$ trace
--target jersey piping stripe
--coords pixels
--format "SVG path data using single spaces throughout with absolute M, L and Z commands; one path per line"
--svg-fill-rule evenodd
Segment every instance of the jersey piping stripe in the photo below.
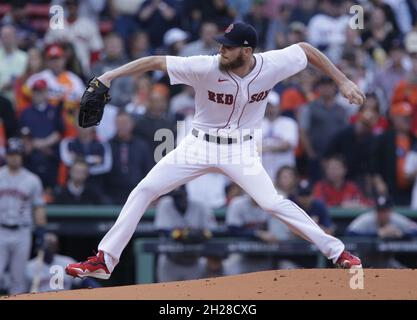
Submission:
M 239 126 L 240 120 L 242 116 L 247 104 L 248 104 L 250 100 L 249 93 L 249 88 L 251 83 L 257 78 L 261 71 L 263 66 L 263 57 L 261 56 L 260 55 L 261 59 L 261 65 L 259 70 L 252 80 L 249 82 L 247 87 L 248 99 L 247 103 L 245 104 L 242 110 L 241 114 L 238 119 L 237 129 Z M 256 57 L 254 56 L 255 57 L 255 61 L 256 61 Z
M 226 128 L 229 123 L 232 116 L 234 112 L 238 93 L 239 91 L 239 85 L 237 81 L 232 77 L 228 71 L 226 71 L 229 76 L 235 83 L 237 87 L 237 90 L 234 97 L 233 108 L 231 113 L 225 126 L 219 129 L 217 129 L 217 133 L 218 131 L 218 130 Z

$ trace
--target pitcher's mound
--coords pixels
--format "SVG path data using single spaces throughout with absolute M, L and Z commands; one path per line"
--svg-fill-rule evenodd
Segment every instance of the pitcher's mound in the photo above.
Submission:
M 363 269 L 363 288 L 361 290 L 362 282 L 360 271 L 353 272 L 348 270 L 330 269 L 302 269 L 298 270 L 286 270 L 259 272 L 240 275 L 197 280 L 165 283 L 78 290 L 33 294 L 28 294 L 3 298 L 4 299 L 136 299 L 174 300 L 195 299 L 237 299 L 241 300 L 260 299 L 417 299 L 417 271 L 413 269 Z

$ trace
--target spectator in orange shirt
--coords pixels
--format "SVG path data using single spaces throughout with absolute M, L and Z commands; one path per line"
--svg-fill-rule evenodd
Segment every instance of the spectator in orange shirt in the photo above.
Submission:
M 391 194 L 396 204 L 399 205 L 410 206 L 412 184 L 405 172 L 405 160 L 407 155 L 410 151 L 412 146 L 416 141 L 416 137 L 411 133 L 412 109 L 410 104 L 406 102 L 395 103 L 391 108 L 390 113 L 392 124 L 392 129 L 379 136 L 375 144 L 375 147 L 372 152 L 372 169 L 374 186 L 378 194 Z
M 363 194 L 355 183 L 346 179 L 347 168 L 343 158 L 339 156 L 332 156 L 324 160 L 324 168 L 325 178 L 315 184 L 314 193 L 315 198 L 319 199 L 326 203 L 329 206 L 338 206 L 347 208 L 358 207 L 367 207 L 372 203 Z
M 25 86 L 27 79 L 34 74 L 40 72 L 44 67 L 44 63 L 41 51 L 37 47 L 33 47 L 28 50 L 28 61 L 27 66 L 25 71 L 21 77 L 17 78 L 14 84 L 15 108 L 16 114 L 18 118 L 22 112 L 31 105 L 31 96 Z

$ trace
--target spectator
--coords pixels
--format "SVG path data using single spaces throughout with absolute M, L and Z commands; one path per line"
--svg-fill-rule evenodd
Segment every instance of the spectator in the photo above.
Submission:
M 394 33 L 397 34 L 401 34 L 402 32 L 397 21 L 394 10 L 393 9 L 389 3 L 389 0 L 388 1 L 382 0 L 371 0 L 372 5 L 369 9 L 369 11 L 373 10 L 376 8 L 380 8 L 384 11 L 387 22 L 391 24 Z M 404 18 L 403 16 L 401 20 L 405 19 Z
M 269 25 L 269 19 L 265 16 L 263 11 L 263 7 L 265 0 L 253 0 L 252 3 L 250 12 L 244 16 L 243 21 L 251 25 L 257 30 L 258 34 L 258 43 L 260 48 L 265 48 L 266 40 L 267 33 Z
M 208 232 L 216 228 L 217 224 L 214 216 L 210 211 L 203 203 L 191 201 L 188 198 L 184 187 L 183 186 L 172 191 L 169 195 L 162 198 L 157 205 L 154 226 L 165 237 L 177 239 L 180 241 L 201 242 L 208 238 Z M 197 279 L 203 277 L 206 272 L 207 264 L 207 260 L 194 254 L 179 253 L 177 254 L 161 254 L 158 256 L 157 271 L 157 276 L 158 282 L 178 281 L 182 280 Z
M 106 36 L 104 40 L 104 47 L 103 54 L 100 60 L 92 66 L 92 74 L 98 76 L 104 73 L 128 62 L 121 37 L 114 33 L 111 33 Z M 112 98 L 111 103 L 119 107 L 124 107 L 130 101 L 134 88 L 134 80 L 130 77 L 124 77 L 117 79 L 112 83 L 109 92 Z
M 14 103 L 13 87 L 16 80 L 19 77 L 24 73 L 28 60 L 27 53 L 17 48 L 17 41 L 16 28 L 11 25 L 6 25 L 0 28 L 0 38 L 1 42 L 0 53 L 0 92 L 9 100 Z
M 315 71 L 311 68 L 307 68 L 300 73 L 292 77 L 292 82 L 287 82 L 287 86 L 285 87 L 280 95 L 280 108 L 283 114 L 292 118 L 296 119 L 300 109 L 300 107 L 317 99 L 317 94 L 314 92 L 316 80 L 317 82 Z
M 17 123 L 15 113 L 12 105 L 10 101 L 6 98 L 0 95 L 0 168 L 4 164 L 4 160 L 6 144 L 7 139 L 17 134 Z
M 285 197 L 288 197 L 294 194 L 295 194 L 297 183 L 298 175 L 295 167 L 286 166 L 282 166 L 277 172 L 275 179 L 275 186 L 277 190 L 277 192 Z
M 412 67 L 405 78 L 396 82 L 392 98 L 392 103 L 408 102 L 413 108 L 412 115 L 412 130 L 413 134 L 417 136 L 417 32 L 415 31 L 408 34 L 405 39 L 406 50 L 411 60 Z
M 59 187 L 55 190 L 54 199 L 54 203 L 58 204 L 67 205 L 98 205 L 104 203 L 104 197 L 100 194 L 96 192 L 95 188 L 91 187 L 87 182 L 89 175 L 89 168 L 88 163 L 80 159 L 76 159 L 73 163 L 69 171 L 69 177 L 67 182 L 64 187 Z
M 202 202 L 211 209 L 215 209 L 220 208 L 225 206 L 226 202 L 226 198 L 225 189 L 227 184 L 229 180 L 222 174 L 218 173 L 210 172 L 194 179 L 186 184 L 186 188 L 190 199 L 198 202 Z M 208 185 L 211 188 L 207 188 Z
M 264 15 L 264 8 L 265 0 L 253 0 L 252 3 L 250 12 L 244 16 L 243 21 L 251 25 L 257 30 L 258 34 L 258 43 L 260 48 L 265 48 L 266 39 L 266 35 L 268 30 L 269 23 L 269 19 Z
M 236 19 L 237 20 L 241 21 L 245 15 L 246 16 L 250 12 L 251 8 L 251 1 L 241 0 L 228 0 L 227 3 L 229 7 Z
M 387 19 L 385 12 L 383 8 L 379 6 L 375 6 L 370 13 L 369 22 L 367 23 L 368 27 L 364 31 L 362 34 L 362 39 L 364 48 L 374 57 L 378 54 L 377 50 L 383 50 L 387 52 L 391 49 L 394 40 L 397 36 L 394 30 L 393 26 Z
M 382 0 L 385 2 L 391 7 L 397 21 L 400 30 L 402 34 L 406 34 L 406 33 L 411 31 L 412 27 L 416 25 L 411 23 L 416 19 L 413 15 L 415 11 L 415 0 Z M 414 1 L 414 4 L 411 3 Z
M 77 56 L 86 75 L 90 75 L 90 68 L 91 64 L 98 60 L 100 51 L 103 47 L 103 42 L 97 24 L 88 17 L 79 16 L 79 0 L 65 0 L 64 3 L 67 14 L 65 22 L 65 28 L 59 29 L 49 29 L 44 38 L 45 43 L 49 44 L 67 42 L 71 43 L 74 47 Z
M 44 63 L 42 54 L 41 50 L 35 47 L 31 47 L 27 52 L 28 56 L 28 61 L 25 72 L 18 78 L 16 79 L 14 87 L 15 105 L 15 110 L 18 117 L 25 109 L 31 105 L 31 96 L 30 89 L 25 85 L 28 78 L 34 74 L 41 72 L 44 68 Z
M 410 206 L 411 190 L 411 185 L 410 181 L 407 177 L 405 169 L 405 159 L 412 146 L 415 142 L 415 138 L 411 133 L 411 120 L 412 108 L 407 102 L 399 103 L 393 105 L 390 112 L 392 123 L 392 128 L 378 137 L 372 152 L 372 169 L 374 184 L 377 194 L 390 194 L 393 198 L 396 204 Z
M 246 194 L 241 196 L 234 198 L 227 209 L 226 216 L 226 222 L 229 232 L 236 237 L 245 237 L 252 239 L 259 240 L 266 243 L 273 243 L 279 240 L 268 229 L 269 214 L 257 205 L 255 201 Z M 225 263 L 226 274 L 237 274 L 260 271 L 269 270 L 273 268 L 273 263 L 272 258 L 264 255 L 257 256 L 255 255 L 246 255 L 237 253 L 231 254 Z
M 125 107 L 125 111 L 134 117 L 135 120 L 139 120 L 137 119 L 146 112 L 147 106 L 149 103 L 150 92 L 152 91 L 152 82 L 150 77 L 146 74 L 142 74 L 134 77 L 134 92 L 129 103 Z
M 378 96 L 374 93 L 367 93 L 365 102 L 363 107 L 359 108 L 358 112 L 356 114 L 352 115 L 349 122 L 352 124 L 354 124 L 362 119 L 365 111 L 366 116 L 364 117 L 367 118 L 371 115 L 367 110 L 375 110 L 376 113 L 378 113 L 378 119 L 373 123 L 372 132 L 376 136 L 381 134 L 385 132 L 389 127 L 389 123 L 387 117 L 383 116 L 381 111 L 381 107 Z
M 404 169 L 406 177 L 407 177 L 409 181 L 414 181 L 414 185 L 413 186 L 410 207 L 413 209 L 417 209 L 417 178 L 416 180 L 417 174 L 417 144 L 413 144 L 410 151 L 406 156 Z
M 36 80 L 42 79 L 46 81 L 48 90 L 49 102 L 52 106 L 57 106 L 62 103 L 63 107 L 63 113 L 65 128 L 64 136 L 67 137 L 76 135 L 76 126 L 75 119 L 77 115 L 76 112 L 79 106 L 80 99 L 85 89 L 85 86 L 81 79 L 72 72 L 65 69 L 66 61 L 63 48 L 58 45 L 52 45 L 46 50 L 47 69 L 44 70 L 29 77 L 26 83 L 26 88 L 31 88 Z M 31 89 L 25 89 L 29 91 Z
M 114 21 L 114 29 L 117 34 L 122 38 L 126 48 L 127 44 L 132 35 L 139 29 L 139 23 L 137 19 L 137 13 L 140 7 L 144 0 L 126 0 L 122 1 L 114 0 L 109 0 L 108 2 L 111 16 Z
M 289 32 L 289 27 L 290 23 L 289 20 L 291 13 L 292 8 L 290 5 L 283 3 L 275 11 L 271 11 L 275 16 L 270 19 L 268 30 L 266 37 L 266 49 L 269 50 L 284 48 L 287 42 L 287 36 Z
M 298 144 L 298 125 L 294 119 L 281 115 L 279 104 L 279 96 L 276 92 L 272 91 L 268 95 L 267 99 L 268 99 L 265 116 L 262 125 L 262 132 L 263 136 L 262 141 L 262 162 L 265 169 L 271 178 L 274 179 L 278 170 L 283 166 L 295 166 L 295 149 Z
M 327 206 L 337 206 L 349 208 L 356 207 L 366 207 L 371 203 L 364 195 L 355 183 L 347 179 L 346 178 L 347 168 L 344 159 L 338 156 L 332 156 L 324 160 L 324 167 L 325 177 L 321 181 L 317 182 L 314 188 L 314 196 L 318 199 L 322 200 Z
M 174 0 L 145 0 L 141 5 L 139 11 L 138 17 L 141 28 L 149 34 L 149 38 L 150 42 L 152 48 L 157 48 L 161 46 L 163 37 L 166 31 L 176 26 L 178 22 L 178 14 L 176 6 Z
M 77 137 L 71 138 L 66 138 L 61 141 L 60 148 L 60 158 L 67 167 L 71 167 L 77 158 L 82 158 L 88 163 L 89 167 L 90 182 L 97 192 L 102 192 L 104 175 L 110 171 L 112 166 L 112 153 L 109 144 L 106 142 L 100 142 L 96 137 L 94 127 L 84 128 L 79 127 Z
M 335 228 L 326 205 L 323 201 L 316 199 L 313 194 L 313 187 L 308 180 L 301 180 L 298 184 L 296 194 L 291 197 L 290 198 L 306 212 L 326 233 L 330 234 L 334 234 Z
M 214 41 L 213 37 L 218 33 L 218 28 L 216 24 L 212 22 L 203 22 L 201 26 L 200 37 L 199 39 L 188 44 L 178 53 L 182 56 L 205 55 L 212 55 L 217 53 L 219 48 L 218 44 Z
M 321 12 L 312 17 L 308 25 L 308 42 L 319 49 L 324 51 L 333 61 L 338 61 L 341 56 L 341 50 L 346 39 L 346 29 L 348 26 L 350 18 L 346 12 L 342 12 L 342 8 L 338 0 L 322 0 L 320 3 Z
M 352 236 L 370 237 L 372 238 L 384 240 L 389 239 L 402 239 L 417 236 L 417 224 L 406 217 L 394 211 L 392 199 L 388 196 L 379 196 L 375 202 L 375 208 L 374 210 L 361 215 L 351 222 L 347 229 L 347 235 Z M 367 267 L 382 268 L 402 268 L 403 266 L 389 253 L 376 253 L 368 252 L 366 261 L 364 261 Z
M 289 21 L 292 23 L 293 22 L 300 22 L 304 24 L 304 25 L 308 25 L 310 21 L 311 18 L 317 14 L 317 0 L 302 0 L 304 1 L 300 1 L 299 5 L 294 7 L 291 13 Z
M 321 176 L 319 161 L 332 138 L 336 133 L 347 125 L 347 117 L 344 108 L 335 102 L 337 88 L 332 80 L 326 77 L 321 77 L 317 83 L 317 87 L 319 94 L 319 99 L 305 106 L 300 112 L 300 134 L 301 142 L 309 160 L 309 174 L 312 182 L 317 181 Z
M 404 53 L 404 48 L 402 43 L 397 39 L 393 44 L 388 52 L 388 58 L 385 64 L 381 67 L 376 70 L 375 75 L 375 80 L 373 86 L 382 92 L 383 100 L 383 111 L 386 111 L 392 99 L 393 92 L 396 85 L 400 81 L 405 79 L 407 75 L 407 71 L 403 65 Z
M 133 118 L 127 112 L 119 112 L 116 119 L 116 136 L 110 141 L 110 145 L 112 153 L 112 167 L 106 178 L 106 191 L 113 204 L 123 204 L 134 187 L 144 178 L 151 168 L 153 163 L 152 154 L 147 143 L 140 139 L 133 136 L 134 122 Z
M 26 289 L 25 274 L 25 267 L 30 257 L 32 238 L 32 227 L 35 227 L 35 242 L 37 247 L 41 246 L 46 223 L 46 215 L 42 196 L 43 190 L 40 179 L 22 166 L 23 145 L 20 139 L 12 137 L 8 141 L 7 148 L 6 165 L 0 168 L 0 279 L 4 276 L 7 266 L 9 266 L 11 281 L 11 285 L 9 289 L 9 294 L 17 294 L 24 293 Z
M 30 290 L 35 281 L 39 281 L 39 287 L 37 288 L 37 292 L 43 292 L 63 290 L 68 290 L 78 288 L 96 288 L 101 286 L 94 279 L 88 278 L 81 279 L 71 277 L 66 274 L 63 275 L 63 288 L 57 288 L 57 286 L 51 287 L 51 281 L 54 274 L 50 272 L 57 269 L 50 269 L 53 267 L 57 268 L 58 267 L 64 269 L 68 263 L 74 263 L 74 259 L 68 256 L 58 254 L 60 247 L 59 238 L 53 233 L 45 233 L 45 246 L 43 260 L 40 265 L 38 256 L 29 261 L 26 267 L 26 277 L 28 286 L 28 290 Z
M 145 32 L 141 31 L 137 31 L 139 32 L 134 33 L 130 39 L 129 53 L 129 57 L 133 60 L 148 56 L 152 54 L 152 51 L 150 47 L 149 40 L 149 35 Z
M 72 72 L 85 82 L 90 79 L 87 78 L 88 75 L 83 68 L 79 59 L 76 54 L 75 49 L 73 44 L 69 42 L 62 42 L 61 45 L 64 51 L 65 61 L 66 59 L 65 69 Z
M 230 204 L 232 200 L 236 197 L 240 196 L 242 194 L 242 190 L 240 186 L 235 183 L 231 181 L 227 183 L 224 190 L 225 191 L 226 199 L 225 206 L 223 207 L 227 208 Z
M 52 267 L 61 267 L 63 271 L 67 264 L 76 262 L 70 257 L 58 254 L 59 248 L 59 242 L 57 236 L 52 233 L 47 233 L 45 236 L 45 252 L 42 260 L 40 261 L 38 257 L 31 259 L 26 266 L 25 274 L 27 286 L 27 292 L 31 292 L 32 286 L 37 282 L 39 283 L 36 292 L 42 292 L 66 290 L 70 290 L 76 286 L 80 286 L 82 280 L 79 278 L 74 278 L 64 273 L 62 281 L 62 287 L 55 286 L 51 287 L 52 274 L 51 273 Z
M 46 80 L 40 79 L 33 83 L 31 90 L 32 94 L 32 105 L 28 108 L 24 110 L 19 120 L 20 128 L 27 130 L 26 135 L 30 135 L 30 145 L 28 144 L 29 149 L 27 150 L 25 166 L 40 177 L 45 188 L 51 190 L 55 185 L 57 180 L 59 161 L 59 155 L 58 148 L 61 137 L 64 131 L 64 127 L 61 115 L 61 108 L 51 106 L 48 102 L 48 90 Z
M 99 23 L 100 15 L 104 10 L 106 5 L 107 0 L 84 0 L 79 2 L 78 11 L 78 15 L 83 18 L 88 18 L 97 25 Z M 66 0 L 52 0 L 52 4 L 59 5 L 65 5 Z
M 165 149 L 161 154 L 155 154 L 156 149 L 160 143 L 155 137 L 155 133 L 160 129 L 170 130 L 174 135 L 174 140 L 176 134 L 175 121 L 167 114 L 168 106 L 168 89 L 165 85 L 157 84 L 153 86 L 148 105 L 145 114 L 139 117 L 135 126 L 135 136 L 144 139 L 150 148 L 155 164 L 159 156 L 163 156 L 167 153 Z
M 338 155 L 342 156 L 345 160 L 347 169 L 346 178 L 357 183 L 360 188 L 370 195 L 372 190 L 371 181 L 371 165 L 372 149 L 376 139 L 373 131 L 379 119 L 379 114 L 378 105 L 373 103 L 373 98 L 368 95 L 365 104 L 360 107 L 359 111 L 355 117 L 355 123 L 351 124 L 334 135 L 331 140 L 324 154 L 327 158 L 331 156 Z
M 195 1 L 191 0 L 190 2 L 192 3 L 188 10 L 191 14 L 193 19 L 202 22 L 209 21 L 213 22 L 218 26 L 220 30 L 224 30 L 233 22 L 235 17 L 235 13 L 229 6 L 226 0 Z M 199 23 L 197 31 L 202 26 Z
M 13 25 L 16 29 L 17 47 L 23 51 L 27 51 L 31 47 L 35 45 L 38 38 L 36 31 L 32 26 L 28 18 L 27 12 L 25 8 L 27 2 L 20 0 L 11 1 L 11 8 L 9 12 L 5 14 L 1 20 L 1 25 Z
M 184 31 L 182 29 L 176 28 L 172 28 L 165 33 L 163 39 L 163 44 L 165 48 L 165 51 L 167 55 L 172 55 L 177 56 L 183 50 L 186 45 L 186 42 L 188 38 L 188 34 Z

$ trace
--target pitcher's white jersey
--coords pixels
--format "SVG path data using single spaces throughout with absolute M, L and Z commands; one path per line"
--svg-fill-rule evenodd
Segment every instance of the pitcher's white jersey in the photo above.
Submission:
M 238 129 L 261 129 L 262 121 L 266 107 L 268 94 L 277 83 L 303 70 L 307 65 L 307 58 L 303 49 L 299 45 L 295 44 L 284 49 L 255 54 L 256 64 L 253 70 L 249 74 L 242 78 L 229 71 L 222 72 L 219 68 L 219 61 L 220 55 L 210 56 L 199 56 L 185 57 L 167 56 L 166 61 L 171 84 L 184 84 L 192 86 L 195 91 L 195 114 L 193 123 L 194 127 L 206 132 L 215 128 L 219 134 L 233 134 Z

